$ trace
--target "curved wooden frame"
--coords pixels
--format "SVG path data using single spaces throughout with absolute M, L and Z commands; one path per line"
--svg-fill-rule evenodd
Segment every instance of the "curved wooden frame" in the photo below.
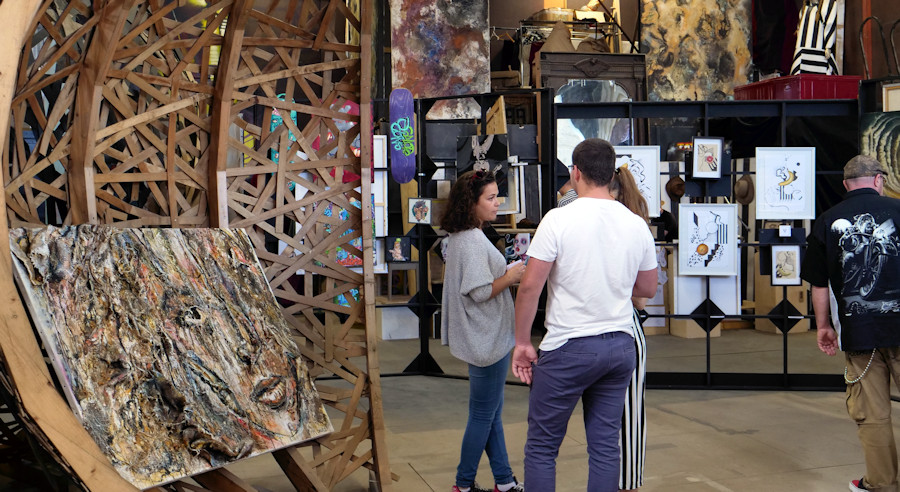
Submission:
M 338 375 L 342 384 L 317 384 L 337 430 L 331 435 L 273 454 L 287 476 L 300 490 L 328 490 L 362 466 L 374 471 L 381 490 L 389 490 L 392 479 L 386 451 L 374 322 L 374 277 L 371 262 L 364 261 L 361 275 L 338 262 L 339 253 L 355 261 L 372 256 L 370 168 L 360 162 L 371 162 L 371 0 L 363 0 L 356 14 L 341 0 L 281 0 L 260 11 L 251 0 L 208 0 L 209 6 L 192 10 L 183 2 L 173 3 L 151 0 L 74 0 L 60 6 L 50 0 L 0 2 L 0 17 L 11 23 L 4 33 L 7 46 L 23 46 L 23 51 L 6 50 L 0 58 L 0 128 L 13 129 L 0 135 L 4 155 L 0 204 L 12 226 L 101 223 L 119 226 L 244 227 L 250 235 L 304 355 L 311 361 L 310 375 Z M 13 286 L 9 245 L 0 240 L 0 288 L 6 301 L 0 308 L 0 348 L 25 411 L 33 418 L 64 460 L 90 489 L 133 489 L 118 476 L 54 388 L 24 308 Z M 221 469 L 193 478 L 213 490 L 254 490 L 239 478 Z M 276 126 L 275 109 L 299 115 Z M 0 237 L 8 236 L 7 220 L 0 220 Z M 358 45 L 339 39 L 343 32 L 360 41 Z M 183 9 L 188 18 L 176 20 L 175 10 Z M 359 157 L 351 144 L 358 135 Z M 358 106 L 358 116 L 344 111 Z

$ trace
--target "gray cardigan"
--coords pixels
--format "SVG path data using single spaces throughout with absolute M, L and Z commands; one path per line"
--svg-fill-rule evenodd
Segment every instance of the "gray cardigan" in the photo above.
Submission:
M 506 262 L 504 257 L 479 228 L 450 234 L 447 252 L 442 299 L 441 332 L 442 344 L 449 345 L 452 355 L 463 361 L 481 368 L 496 363 L 508 354 L 514 346 L 514 305 L 509 289 L 505 289 L 494 298 L 490 298 L 493 281 L 506 273 Z

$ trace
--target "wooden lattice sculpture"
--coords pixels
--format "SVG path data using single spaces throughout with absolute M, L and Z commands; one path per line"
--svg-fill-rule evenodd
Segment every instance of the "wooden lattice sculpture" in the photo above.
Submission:
M 1 208 L 9 219 L 0 221 L 0 237 L 7 237 L 7 226 L 63 225 L 89 223 L 131 227 L 241 227 L 250 235 L 270 283 L 310 365 L 311 376 L 334 375 L 338 381 L 317 384 L 337 431 L 310 444 L 277 452 L 274 457 L 299 490 L 327 490 L 362 466 L 374 471 L 382 491 L 392 483 L 385 446 L 375 333 L 365 322 L 374 319 L 374 292 L 369 258 L 372 252 L 370 173 L 371 139 L 370 81 L 371 0 L 362 0 L 355 14 L 344 0 L 207 0 L 208 7 L 194 6 L 201 2 L 150 0 L 23 0 L 0 3 L 0 17 L 16 27 L 3 34 L 9 48 L 0 60 L 0 115 L 4 134 Z M 1 342 L 8 369 L 27 411 L 41 424 L 65 409 L 52 387 L 9 275 L 9 249 L 0 240 L 0 280 L 4 297 Z M 61 456 L 90 488 L 111 486 L 118 478 L 67 415 L 44 431 Z M 224 470 L 195 478 L 206 487 L 219 490 L 225 485 L 253 490 Z M 40 381 L 39 390 L 25 389 L 24 381 Z

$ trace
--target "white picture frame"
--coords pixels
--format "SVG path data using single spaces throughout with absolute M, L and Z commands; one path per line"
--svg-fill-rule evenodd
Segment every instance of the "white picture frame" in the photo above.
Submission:
M 660 209 L 661 203 L 659 181 L 659 166 L 660 146 L 615 146 L 617 169 L 627 164 L 629 170 L 634 177 L 637 185 L 648 206 L 649 217 L 660 217 Z
M 798 286 L 802 284 L 802 280 L 800 277 L 800 246 L 795 244 L 789 245 L 772 245 L 771 258 L 771 285 L 776 286 L 785 285 L 794 286 Z
M 373 169 L 388 169 L 387 158 L 388 150 L 387 135 L 374 135 L 373 138 L 372 154 L 373 164 Z
M 724 144 L 724 139 L 720 137 L 693 137 L 692 144 L 692 158 L 691 177 L 694 179 L 720 179 L 721 175 Z
M 756 219 L 765 220 L 782 220 L 815 219 L 815 147 L 757 147 L 756 152 Z
M 739 262 L 738 247 L 737 204 L 679 204 L 679 216 L 678 265 L 680 275 L 729 276 L 737 274 Z

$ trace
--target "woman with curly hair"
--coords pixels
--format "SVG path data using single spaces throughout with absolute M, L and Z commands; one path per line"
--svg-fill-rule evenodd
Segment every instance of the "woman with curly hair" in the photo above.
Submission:
M 449 233 L 442 300 L 441 335 L 443 344 L 449 345 L 452 355 L 468 364 L 470 393 L 469 398 L 469 415 L 461 446 L 460 459 L 452 492 L 490 492 L 477 486 L 475 479 L 482 454 L 487 453 L 496 485 L 494 491 L 524 491 L 524 487 L 514 477 L 509 463 L 501 417 L 502 413 L 504 388 L 514 341 L 514 306 L 509 287 L 519 281 L 524 271 L 524 263 L 508 268 L 503 255 L 482 232 L 482 225 L 495 219 L 499 208 L 498 189 L 493 172 L 471 171 L 461 175 L 451 189 L 447 206 L 440 220 L 441 228 Z

